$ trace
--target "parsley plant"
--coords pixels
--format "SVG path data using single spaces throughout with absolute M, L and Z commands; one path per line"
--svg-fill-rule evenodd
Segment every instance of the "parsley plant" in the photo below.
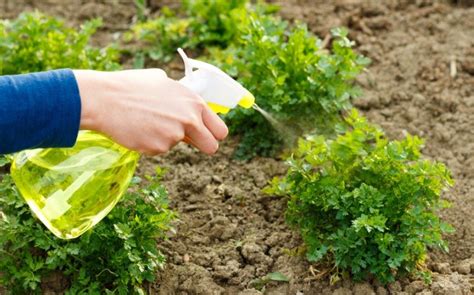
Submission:
M 211 60 L 215 59 L 220 67 L 238 79 L 256 98 L 256 103 L 263 109 L 269 112 L 281 124 L 289 126 L 290 132 L 278 133 L 264 117 L 256 111 L 239 108 L 234 109 L 227 117 L 232 133 L 242 136 L 237 156 L 241 158 L 248 158 L 257 155 L 271 156 L 282 149 L 284 138 L 294 133 L 299 134 L 316 130 L 320 133 L 329 133 L 333 130 L 334 124 L 340 120 L 340 112 L 351 108 L 351 99 L 359 96 L 359 90 L 352 83 L 355 78 L 368 63 L 368 59 L 355 53 L 352 49 L 353 43 L 347 38 L 348 30 L 340 28 L 332 30 L 333 39 L 331 51 L 323 49 L 321 40 L 308 31 L 305 25 L 290 27 L 284 22 L 273 17 L 253 17 L 237 44 L 222 52 L 214 51 L 211 55 Z
M 61 21 L 55 18 L 44 15 L 38 12 L 21 14 L 17 19 L 0 21 L 0 74 L 7 75 L 43 71 L 61 68 L 108 70 L 114 70 L 121 67 L 117 62 L 119 57 L 118 51 L 112 47 L 98 48 L 90 45 L 90 38 L 103 23 L 98 19 L 87 22 L 82 25 L 80 30 L 76 30 L 67 26 Z
M 423 143 L 419 137 L 407 135 L 403 140 L 388 140 L 383 131 L 353 110 L 345 121 L 345 132 L 341 132 L 335 139 L 328 139 L 321 135 L 300 140 L 297 149 L 288 161 L 290 166 L 287 175 L 282 179 L 275 178 L 267 192 L 289 196 L 286 218 L 289 224 L 300 230 L 307 249 L 306 256 L 309 261 L 318 262 L 328 258 L 340 270 L 350 272 L 354 278 L 359 280 L 374 276 L 384 283 L 391 282 L 397 277 L 408 274 L 417 273 L 426 278 L 430 276 L 422 267 L 427 254 L 427 247 L 433 247 L 448 251 L 447 244 L 442 238 L 443 233 L 453 231 L 452 227 L 441 221 L 437 214 L 438 210 L 449 204 L 439 198 L 442 191 L 453 184 L 449 170 L 442 164 L 421 158 L 420 149 Z

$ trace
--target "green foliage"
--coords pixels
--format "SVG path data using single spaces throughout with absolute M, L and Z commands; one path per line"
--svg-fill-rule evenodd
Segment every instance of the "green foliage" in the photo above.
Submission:
M 246 7 L 250 9 L 249 0 L 183 0 L 183 7 L 187 15 L 191 18 L 190 27 L 190 34 L 196 39 L 192 41 L 197 46 L 205 47 L 208 46 L 215 46 L 226 47 L 235 39 L 238 34 L 243 21 L 245 22 L 245 16 L 247 12 Z
M 358 96 L 359 90 L 351 83 L 370 60 L 357 54 L 352 50 L 353 42 L 347 38 L 347 29 L 336 29 L 331 32 L 334 38 L 330 52 L 321 47 L 321 41 L 310 33 L 303 24 L 290 29 L 284 21 L 271 17 L 253 17 L 239 42 L 225 50 L 212 52 L 211 57 L 222 69 L 236 77 L 256 98 L 256 103 L 263 109 L 269 112 L 272 116 L 289 130 L 275 130 L 262 115 L 252 110 L 235 109 L 227 117 L 232 133 L 242 135 L 241 143 L 237 152 L 239 157 L 252 157 L 256 155 L 272 156 L 282 148 L 283 139 L 292 136 L 292 134 L 317 130 L 320 133 L 332 131 L 334 124 L 340 120 L 340 112 L 351 107 L 351 99 Z
M 136 16 L 139 22 L 140 21 L 146 21 L 148 12 L 146 0 L 134 0 L 135 5 L 136 9 Z
M 6 165 L 10 163 L 9 157 L 8 159 L 6 156 L 0 155 L 0 167 L 6 166 Z
M 333 140 L 320 136 L 300 140 L 297 150 L 289 160 L 290 167 L 286 177 L 274 180 L 267 192 L 290 196 L 286 216 L 289 224 L 299 229 L 306 244 L 308 260 L 314 262 L 327 258 L 331 259 L 339 270 L 349 270 L 355 279 L 362 279 L 373 276 L 385 283 L 408 273 L 417 273 L 426 277 L 427 273 L 421 270 L 426 255 L 427 247 L 435 247 L 447 251 L 447 246 L 442 237 L 442 233 L 452 231 L 452 227 L 441 221 L 437 215 L 438 210 L 450 204 L 440 199 L 440 193 L 447 187 L 453 184 L 450 173 L 443 164 L 426 160 L 420 158 L 420 149 L 424 141 L 417 137 L 408 135 L 402 140 L 389 141 L 379 128 L 369 123 L 354 110 L 340 129 L 341 134 Z
M 166 7 L 161 10 L 161 15 L 154 19 L 135 24 L 125 36 L 125 40 L 137 45 L 132 51 L 141 58 L 145 55 L 154 60 L 158 60 L 162 62 L 167 62 L 171 60 L 179 47 L 189 49 L 204 49 L 213 46 L 225 48 L 239 36 L 242 29 L 248 22 L 248 11 L 257 11 L 263 14 L 275 12 L 276 6 L 260 4 L 252 7 L 249 0 L 184 0 L 180 11 L 173 11 Z
M 12 294 L 31 293 L 40 293 L 40 282 L 52 274 L 61 272 L 70 282 L 70 287 L 66 294 L 135 294 L 144 294 L 143 283 L 155 281 L 156 271 L 162 267 L 166 258 L 157 248 L 157 239 L 165 239 L 168 231 L 172 230 L 171 223 L 176 217 L 175 213 L 167 208 L 167 192 L 159 182 L 161 173 L 158 169 L 158 176 L 147 178 L 148 186 L 139 189 L 137 178 L 129 191 L 110 213 L 92 230 L 87 232 L 78 239 L 67 241 L 57 239 L 33 216 L 28 206 L 20 196 L 9 175 L 4 175 L 0 185 L 0 262 L 0 285 L 4 285 Z
M 79 31 L 66 26 L 62 21 L 35 12 L 21 14 L 17 19 L 0 21 L 0 74 L 14 74 L 34 72 L 62 68 L 113 70 L 119 68 L 118 59 L 119 55 L 117 50 L 112 47 L 98 48 L 89 45 L 91 37 L 101 25 L 101 20 L 95 20 L 86 22 Z
M 186 48 L 193 48 L 188 31 L 190 21 L 187 19 L 182 19 L 176 16 L 168 9 L 162 9 L 163 14 L 155 19 L 144 22 L 140 22 L 136 24 L 125 34 L 124 38 L 126 42 L 132 44 L 132 51 L 137 58 L 141 59 L 140 66 L 143 67 L 143 59 L 145 55 L 153 60 L 158 60 L 162 62 L 169 62 L 172 58 L 177 48 L 181 47 Z

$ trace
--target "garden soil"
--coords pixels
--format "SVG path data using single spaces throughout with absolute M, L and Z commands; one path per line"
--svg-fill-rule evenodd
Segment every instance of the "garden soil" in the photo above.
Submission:
M 443 196 L 454 205 L 441 213 L 444 219 L 454 225 L 456 233 L 445 236 L 450 245 L 450 253 L 430 252 L 427 266 L 434 272 L 433 283 L 428 286 L 417 280 L 405 279 L 383 287 L 374 282 L 355 283 L 348 279 L 342 279 L 331 286 L 329 275 L 335 271 L 322 266 L 308 264 L 300 254 L 301 240 L 297 232 L 287 227 L 284 221 L 285 200 L 263 194 L 261 190 L 272 177 L 284 174 L 286 165 L 279 159 L 257 158 L 247 162 L 232 160 L 232 153 L 237 139 L 228 139 L 215 157 L 204 156 L 182 143 L 165 156 L 142 159 L 139 174 L 151 174 L 157 164 L 168 169 L 164 182 L 170 193 L 172 207 L 179 212 L 180 218 L 176 233 L 167 241 L 158 245 L 168 256 L 168 263 L 163 271 L 158 274 L 158 282 L 148 287 L 152 294 L 414 294 L 472 294 L 474 290 L 474 9 L 468 0 L 453 3 L 425 0 L 410 1 L 406 0 L 360 1 L 355 0 L 315 1 L 281 0 L 281 15 L 290 21 L 303 20 L 321 38 L 327 37 L 331 27 L 343 25 L 350 29 L 350 37 L 357 42 L 357 50 L 371 58 L 373 62 L 357 81 L 364 90 L 364 96 L 354 103 L 374 122 L 382 126 L 392 138 L 399 138 L 408 132 L 426 138 L 424 153 L 427 157 L 444 162 L 452 171 L 457 184 Z M 65 18 L 75 25 L 91 17 L 103 16 L 105 25 L 94 42 L 104 44 L 132 23 L 135 12 L 133 1 L 115 0 L 90 1 L 32 0 L 12 1 L 4 0 L 0 2 L 0 17 L 14 17 L 22 10 L 38 9 Z M 287 276 L 290 282 L 267 282 L 263 277 L 272 272 L 279 272 Z M 165 4 L 177 5 L 175 1 L 150 1 L 154 10 Z M 171 73 L 177 73 L 182 69 L 176 68 Z

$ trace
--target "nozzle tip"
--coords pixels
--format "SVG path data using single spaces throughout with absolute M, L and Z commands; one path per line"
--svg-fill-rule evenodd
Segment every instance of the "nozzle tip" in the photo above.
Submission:
M 247 94 L 243 96 L 239 102 L 239 105 L 244 108 L 250 108 L 254 105 L 255 101 L 255 97 L 249 92 Z

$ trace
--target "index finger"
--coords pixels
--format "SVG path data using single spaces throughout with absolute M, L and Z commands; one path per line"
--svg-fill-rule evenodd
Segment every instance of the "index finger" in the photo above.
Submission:
M 204 125 L 207 127 L 214 137 L 218 140 L 223 140 L 228 134 L 228 130 L 227 126 L 221 118 L 215 113 L 206 105 L 207 106 L 203 108 L 202 117 Z

